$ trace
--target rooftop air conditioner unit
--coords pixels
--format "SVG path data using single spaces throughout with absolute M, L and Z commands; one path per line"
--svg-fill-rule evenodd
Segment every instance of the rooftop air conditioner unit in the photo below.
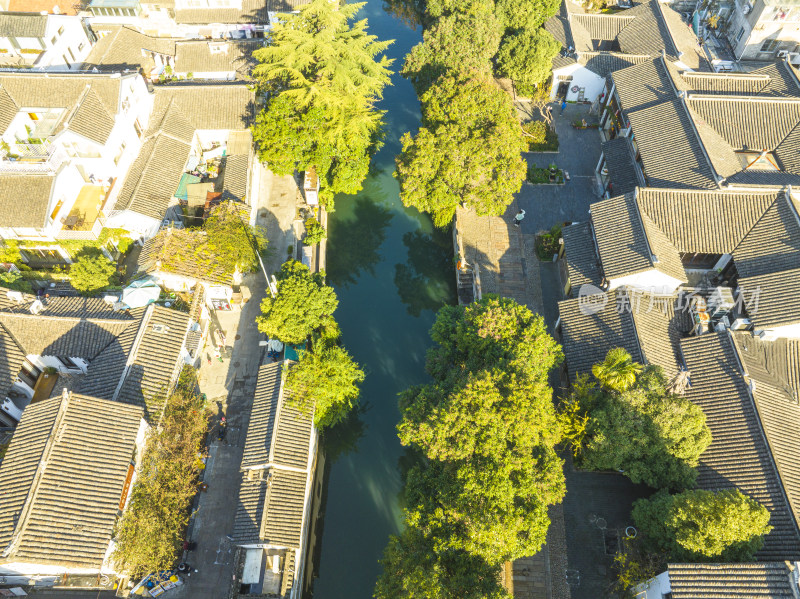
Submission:
M 779 58 L 784 59 L 788 57 L 788 53 L 789 54 L 787 50 L 778 50 L 776 54 L 777 58 Z
M 169 327 L 165 325 L 161 324 L 153 324 L 152 328 L 154 332 L 161 333 L 165 333 L 169 331 Z
M 743 7 L 743 13 L 744 15 L 748 15 L 752 10 L 752 5 L 748 2 L 746 2 Z
M 41 301 L 41 300 L 36 299 L 31 305 L 29 309 L 29 310 L 32 314 L 36 315 L 44 309 L 44 305 Z

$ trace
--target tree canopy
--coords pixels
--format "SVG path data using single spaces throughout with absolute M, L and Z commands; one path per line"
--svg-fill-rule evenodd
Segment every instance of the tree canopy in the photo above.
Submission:
M 462 203 L 482 214 L 502 214 L 520 188 L 526 173 L 526 167 L 521 155 L 527 144 L 508 98 L 488 77 L 462 78 L 448 75 L 441 78 L 422 95 L 423 125 L 414 138 L 407 132 L 402 139 L 402 152 L 397 158 L 397 175 L 401 188 L 401 198 L 404 204 L 431 213 L 435 226 L 446 227 L 453 218 L 457 206 Z
M 711 442 L 711 435 L 701 409 L 682 396 L 667 391 L 667 382 L 660 367 L 646 366 L 630 387 L 622 391 L 599 387 L 582 377 L 575 386 L 567 406 L 573 419 L 582 419 L 573 427 L 567 427 L 574 442 L 580 443 L 580 463 L 584 468 L 602 470 L 620 470 L 635 483 L 643 483 L 655 488 L 682 489 L 692 485 L 696 477 L 695 467 L 701 454 Z
M 418 94 L 422 94 L 440 77 L 448 72 L 456 71 L 463 73 L 485 73 L 491 70 L 490 60 L 497 53 L 502 33 L 502 27 L 495 16 L 491 3 L 476 4 L 476 9 L 469 12 L 456 12 L 445 15 L 435 21 L 432 26 L 424 31 L 423 42 L 415 46 L 408 55 L 402 71 L 403 76 L 411 80 Z
M 533 31 L 538 29 L 547 20 L 558 12 L 560 5 L 559 0 L 495 0 L 497 16 L 507 30 L 526 30 Z
M 529 94 L 531 89 L 544 83 L 549 79 L 552 73 L 552 60 L 560 51 L 561 45 L 551 34 L 542 28 L 527 27 L 509 34 L 504 37 L 497 56 L 498 70 L 500 74 L 513 80 Z
M 86 295 L 92 295 L 109 287 L 112 283 L 116 270 L 116 265 L 98 250 L 89 248 L 78 254 L 76 262 L 71 265 L 69 271 L 70 282 L 75 289 Z
M 328 347 L 315 348 L 314 351 L 304 351 L 300 356 L 299 362 L 288 370 L 286 385 L 292 392 L 292 399 L 300 405 L 301 409 L 314 408 L 314 424 L 320 430 L 337 424 L 345 419 L 352 409 L 356 407 L 359 394 L 359 385 L 365 378 L 364 372 L 344 349 L 336 345 Z
M 642 371 L 643 366 L 633 361 L 631 355 L 623 348 L 613 348 L 607 354 L 603 362 L 593 365 L 592 372 L 595 378 L 605 387 L 613 391 L 624 392 L 630 388 L 635 384 L 637 375 Z
M 259 64 L 252 70 L 261 90 L 268 93 L 267 106 L 257 117 L 253 132 L 259 155 L 278 174 L 289 174 L 296 168 L 304 170 L 314 165 L 322 183 L 321 198 L 328 203 L 336 192 L 354 193 L 359 190 L 367 171 L 370 156 L 379 148 L 382 136 L 383 112 L 375 109 L 374 104 L 382 95 L 383 87 L 390 82 L 392 60 L 382 54 L 392 41 L 381 41 L 366 32 L 366 19 L 350 23 L 364 3 L 347 4 L 339 1 L 314 0 L 295 14 L 282 16 L 282 21 L 273 27 L 270 33 L 271 44 L 253 52 Z
M 440 553 L 433 548 L 434 541 L 419 530 L 414 524 L 410 523 L 401 535 L 391 537 L 382 560 L 383 572 L 378 580 L 374 595 L 375 599 L 511 599 L 499 582 L 497 568 L 463 550 L 456 549 Z
M 546 375 L 561 359 L 561 349 L 547 333 L 542 318 L 510 299 L 488 298 L 466 307 L 445 307 L 440 311 L 431 333 L 437 345 L 429 351 L 427 367 L 435 383 L 411 388 L 401 395 L 400 404 L 403 415 L 398 431 L 402 443 L 420 449 L 430 462 L 410 472 L 406 492 L 409 515 L 426 534 L 433 537 L 440 551 L 461 548 L 490 562 L 534 554 L 542 545 L 548 525 L 547 506 L 561 500 L 565 491 L 561 463 L 553 447 L 561 440 Z
M 338 304 L 334 290 L 325 284 L 323 272 L 312 274 L 306 266 L 297 261 L 290 260 L 284 263 L 278 277 L 278 294 L 273 298 L 269 293 L 262 302 L 261 307 L 262 315 L 256 318 L 258 330 L 285 343 L 302 343 L 316 330 L 325 323 L 327 318 L 334 312 Z
M 668 560 L 681 561 L 750 561 L 763 544 L 763 536 L 769 533 L 772 528 L 769 524 L 770 515 L 765 507 L 735 489 L 717 491 L 691 490 L 675 495 L 661 491 L 649 499 L 640 499 L 635 502 L 632 514 L 635 524 L 644 535 L 649 548 L 653 551 L 666 555 Z

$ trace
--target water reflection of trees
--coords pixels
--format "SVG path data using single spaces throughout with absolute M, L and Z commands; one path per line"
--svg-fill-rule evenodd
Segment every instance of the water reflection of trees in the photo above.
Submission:
M 389 14 L 401 20 L 411 28 L 415 28 L 421 24 L 421 18 L 424 8 L 424 0 L 384 0 L 383 5 L 384 10 Z
M 361 273 L 375 274 L 374 270 L 381 258 L 378 250 L 386 238 L 386 230 L 393 216 L 382 204 L 372 197 L 362 195 L 355 200 L 352 214 L 348 219 L 336 220 L 329 239 L 327 254 L 329 258 L 326 271 L 329 283 L 334 286 L 346 286 L 355 282 Z
M 341 456 L 357 451 L 359 442 L 364 435 L 366 428 L 361 416 L 368 408 L 364 404 L 355 410 L 351 411 L 347 418 L 335 426 L 324 431 L 323 435 L 322 444 L 326 460 L 326 468 L 335 463 Z
M 423 310 L 437 310 L 444 304 L 456 303 L 456 284 L 452 261 L 453 257 L 451 231 L 435 229 L 432 233 L 423 233 L 418 231 L 406 233 L 403 237 L 403 242 L 408 250 L 408 259 L 406 264 L 396 264 L 394 281 L 402 302 L 406 304 L 408 312 L 414 316 L 419 316 Z

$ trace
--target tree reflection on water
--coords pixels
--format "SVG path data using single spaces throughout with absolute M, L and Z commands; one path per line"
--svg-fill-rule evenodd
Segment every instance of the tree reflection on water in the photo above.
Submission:
M 414 316 L 419 316 L 423 310 L 437 311 L 442 305 L 456 303 L 456 285 L 453 264 L 452 240 L 450 230 L 434 229 L 430 234 L 417 231 L 405 233 L 402 240 L 408 251 L 408 259 L 406 264 L 396 264 L 394 280 L 401 300 L 407 307 L 407 311 Z M 453 274 L 442 278 L 442 273 Z

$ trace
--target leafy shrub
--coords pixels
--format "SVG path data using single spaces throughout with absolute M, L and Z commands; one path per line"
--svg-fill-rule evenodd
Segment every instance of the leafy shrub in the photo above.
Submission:
M 28 293 L 32 292 L 32 286 L 28 281 L 24 279 L 21 273 L 17 272 L 0 272 L 0 287 L 4 287 L 9 289 Z
M 303 241 L 307 246 L 311 246 L 319 244 L 324 239 L 327 237 L 325 229 L 317 220 L 316 218 L 311 217 L 305 221 L 306 233 L 305 237 Z
M 535 247 L 536 253 L 540 260 L 549 261 L 558 253 L 562 227 L 560 224 L 556 224 L 547 232 L 539 233 L 536 238 Z
M 113 555 L 115 564 L 134 578 L 153 571 L 171 568 L 178 558 L 188 521 L 191 503 L 196 492 L 199 473 L 198 454 L 202 449 L 208 426 L 208 414 L 202 397 L 197 395 L 193 369 L 187 367 L 182 374 L 178 388 L 168 399 L 159 426 L 150 429 L 137 480 L 132 489 L 129 506 L 118 523 L 116 531 L 117 546 Z
M 529 143 L 536 144 L 542 144 L 546 141 L 547 126 L 544 121 L 531 121 L 524 124 L 522 127 L 528 137 Z
M 71 283 L 74 288 L 85 295 L 92 295 L 111 286 L 113 277 L 116 272 L 116 266 L 97 249 L 86 249 L 78 255 L 77 260 L 70 268 L 69 273 Z

